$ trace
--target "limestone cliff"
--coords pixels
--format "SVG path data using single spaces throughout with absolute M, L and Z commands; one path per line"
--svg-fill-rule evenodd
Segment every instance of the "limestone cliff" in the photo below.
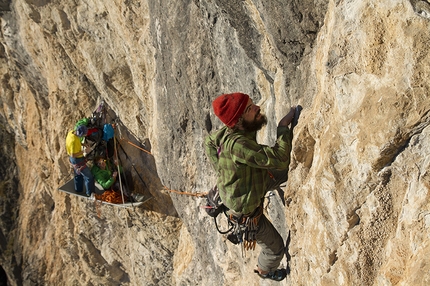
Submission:
M 430 81 L 430 3 L 426 0 L 324 0 L 284 1 L 275 0 L 149 1 L 16 0 L 0 2 L 1 27 L 0 42 L 0 135 L 1 141 L 0 264 L 11 285 L 424 285 L 430 284 L 430 153 Z M 215 174 L 204 152 L 203 141 L 206 134 L 222 126 L 211 111 L 211 102 L 218 94 L 236 91 L 248 93 L 264 110 L 271 122 L 259 134 L 259 142 L 274 144 L 277 121 L 295 104 L 303 105 L 303 113 L 295 130 L 289 180 L 284 188 L 286 207 L 276 195 L 269 197 L 268 213 L 283 236 L 292 235 L 289 247 L 291 274 L 279 284 L 261 280 L 253 274 L 258 249 L 243 256 L 239 247 L 231 244 L 216 232 L 213 222 L 202 210 L 203 199 L 171 192 L 204 193 L 215 183 Z M 59 192 L 58 187 L 71 177 L 64 144 L 65 135 L 78 119 L 88 115 L 102 99 L 120 120 L 123 133 L 150 152 L 144 153 L 125 142 L 123 146 L 145 181 L 144 189 L 154 197 L 142 206 L 126 209 L 103 205 Z

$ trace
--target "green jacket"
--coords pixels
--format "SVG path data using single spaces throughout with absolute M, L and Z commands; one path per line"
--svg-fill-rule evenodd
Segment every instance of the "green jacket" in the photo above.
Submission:
M 104 169 L 104 170 L 100 168 L 95 164 L 94 164 L 91 170 L 91 172 L 93 175 L 97 183 L 98 183 L 106 190 L 110 188 L 114 183 L 116 179 L 112 177 L 113 172 L 112 172 L 107 164 L 106 169 Z M 120 172 L 122 172 L 122 168 L 120 166 Z
M 261 203 L 264 197 L 271 179 L 268 172 L 269 169 L 287 169 L 290 162 L 290 157 L 292 137 L 292 133 L 288 127 L 278 127 L 277 132 L 277 140 L 275 146 L 271 147 L 256 143 L 256 132 L 233 131 L 225 127 L 208 136 L 205 141 L 206 152 L 218 173 L 217 184 L 222 201 L 228 208 L 233 210 L 238 213 L 247 214 L 256 209 Z

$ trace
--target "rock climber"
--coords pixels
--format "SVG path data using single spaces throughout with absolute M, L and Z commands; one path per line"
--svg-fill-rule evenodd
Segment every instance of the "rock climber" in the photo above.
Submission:
M 143 200 L 144 196 L 141 194 L 131 194 L 130 190 L 123 185 L 120 185 L 118 178 L 117 180 L 118 175 L 118 163 L 115 159 L 112 163 L 101 156 L 99 156 L 94 159 L 94 164 L 91 171 L 95 179 L 103 188 L 105 190 L 111 189 L 116 192 L 121 193 L 121 187 L 124 194 L 126 196 L 132 201 L 139 202 Z M 127 181 L 121 166 L 119 170 L 120 171 L 121 181 L 123 184 Z M 114 170 L 110 169 L 114 167 Z
M 285 254 L 285 245 L 282 237 L 272 224 L 263 213 L 262 207 L 265 194 L 269 191 L 268 187 L 273 186 L 273 179 L 269 173 L 270 169 L 284 170 L 285 178 L 288 171 L 292 141 L 292 132 L 288 126 L 293 120 L 295 111 L 294 106 L 280 121 L 277 128 L 277 140 L 275 146 L 270 147 L 256 143 L 256 137 L 257 131 L 267 124 L 267 118 L 247 94 L 241 93 L 232 93 L 219 96 L 212 103 L 215 115 L 224 123 L 224 127 L 208 136 L 205 141 L 207 155 L 216 168 L 218 176 L 217 185 L 221 199 L 229 210 L 226 214 L 240 223 L 249 218 L 255 219 L 257 225 L 255 237 L 255 242 L 261 246 L 256 272 L 260 277 L 280 281 L 286 277 L 287 273 L 286 269 L 278 269 L 279 265 Z
M 94 159 L 94 164 L 91 170 L 92 173 L 95 179 L 105 190 L 109 189 L 117 182 L 116 177 L 117 179 L 118 172 L 116 171 L 112 171 L 108 166 L 105 158 L 100 156 Z M 113 165 L 117 166 L 116 160 Z
M 90 148 L 86 146 L 83 148 L 80 138 L 87 136 L 88 130 L 86 126 L 80 125 L 74 130 L 69 131 L 66 138 L 66 149 L 69 156 L 69 160 L 74 170 L 74 180 L 75 192 L 79 193 L 83 193 L 83 179 L 85 182 L 86 194 L 89 198 L 93 192 L 94 194 L 95 185 L 93 176 L 86 163 L 87 163 L 84 153 L 87 154 L 91 152 Z

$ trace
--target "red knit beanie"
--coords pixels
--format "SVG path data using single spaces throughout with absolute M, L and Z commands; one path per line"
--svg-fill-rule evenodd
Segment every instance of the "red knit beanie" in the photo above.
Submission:
M 215 115 L 226 125 L 231 128 L 235 126 L 239 119 L 242 115 L 246 107 L 249 97 L 247 94 L 241 93 L 234 93 L 230 94 L 224 94 L 216 98 L 212 103 Z

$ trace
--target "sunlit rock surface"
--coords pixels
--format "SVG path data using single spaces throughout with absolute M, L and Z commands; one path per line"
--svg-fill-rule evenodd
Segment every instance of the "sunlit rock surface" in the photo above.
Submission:
M 227 1 L 101 1 L 18 0 L 0 2 L 1 25 L 0 44 L 0 136 L 1 140 L 0 227 L 0 264 L 12 285 L 430 285 L 430 173 L 430 117 L 430 5 L 429 1 L 371 0 L 335 1 Z M 289 181 L 284 187 L 286 207 L 276 193 L 267 200 L 267 211 L 285 240 L 290 233 L 290 275 L 281 283 L 260 280 L 253 272 L 259 250 L 244 253 L 217 233 L 213 222 L 201 208 L 205 199 L 172 191 L 196 194 L 207 192 L 217 179 L 203 148 L 204 136 L 222 125 L 212 112 L 211 102 L 218 94 L 236 91 L 246 92 L 265 110 L 270 122 L 259 134 L 259 142 L 270 145 L 274 143 L 277 123 L 292 105 L 301 104 L 303 109 L 294 137 Z M 72 176 L 64 145 L 65 135 L 77 120 L 90 114 L 103 99 L 120 122 L 118 138 L 129 158 L 122 158 L 134 165 L 146 183 L 135 181 L 137 189 L 151 194 L 152 199 L 141 206 L 127 209 L 103 205 L 60 192 L 58 188 Z M 132 141 L 151 153 L 135 148 L 127 141 Z

